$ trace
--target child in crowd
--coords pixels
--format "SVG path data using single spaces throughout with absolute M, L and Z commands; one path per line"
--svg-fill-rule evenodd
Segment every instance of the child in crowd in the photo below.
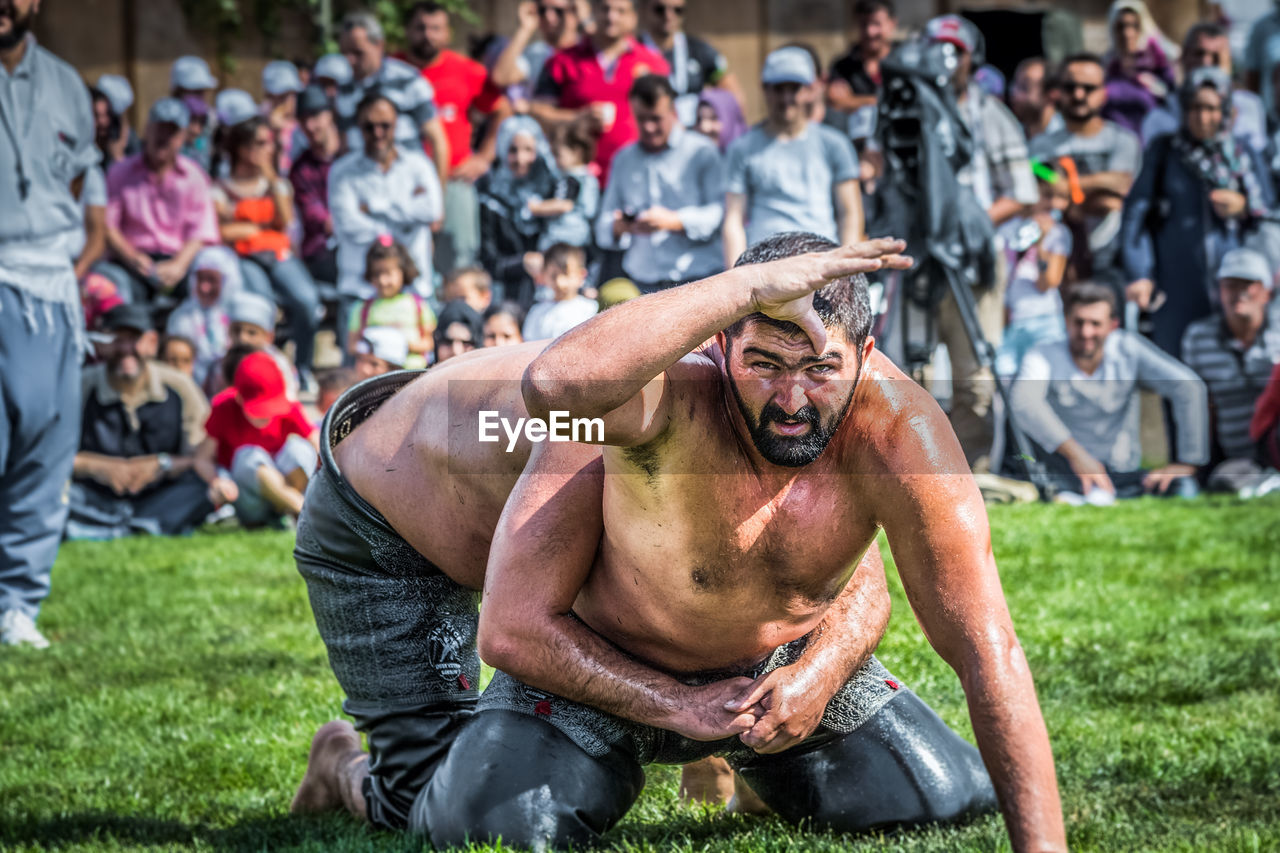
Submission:
M 319 390 L 316 403 L 316 408 L 323 417 L 345 391 L 359 382 L 362 378 L 356 372 L 354 368 L 339 367 L 326 370 L 317 376 Z
M 196 344 L 188 338 L 180 335 L 166 334 L 159 345 L 159 358 L 161 362 L 188 376 L 194 377 L 193 373 L 196 360 Z
M 228 337 L 232 349 L 240 344 L 253 350 L 262 350 L 274 358 L 284 374 L 290 399 L 298 399 L 299 390 L 297 373 L 291 361 L 275 344 L 275 325 L 278 313 L 276 306 L 269 300 L 255 293 L 244 291 L 232 297 L 228 304 L 227 312 L 229 320 Z M 221 363 L 210 369 L 205 381 L 205 393 L 212 398 L 230 385 L 234 367 L 225 367 Z
M 437 320 L 429 305 L 417 292 L 405 286 L 418 279 L 418 270 L 405 248 L 388 235 L 382 235 L 370 248 L 366 256 L 365 279 L 376 288 L 375 296 L 354 305 L 349 319 L 347 349 L 353 356 L 357 353 L 357 345 L 369 327 L 388 327 L 400 330 L 408 342 L 409 354 L 403 366 L 410 369 L 421 369 L 427 367 L 427 356 L 432 350 L 432 336 Z
M 198 383 L 206 383 L 210 371 L 231 345 L 230 328 L 231 324 L 230 307 L 231 299 L 243 289 L 240 261 L 230 249 L 222 246 L 210 246 L 201 250 L 192 264 L 189 274 L 188 295 L 167 319 L 166 334 L 182 336 L 194 342 L 197 352 L 192 374 Z
M 595 301 L 584 296 L 580 292 L 587 275 L 585 251 L 581 248 L 560 243 L 552 246 L 544 253 L 544 264 L 537 284 L 550 290 L 551 300 L 536 302 L 529 312 L 523 330 L 524 340 L 538 340 L 554 338 L 596 314 L 598 307 Z
M 582 118 L 556 127 L 552 134 L 551 147 L 560 173 L 557 179 L 553 198 L 529 201 L 529 210 L 535 216 L 548 219 L 537 246 L 544 253 L 551 246 L 558 243 L 584 248 L 591 245 L 592 235 L 591 224 L 598 213 L 601 193 L 598 180 L 589 167 L 595 156 L 597 132 L 590 118 Z
M 235 369 L 233 385 L 214 397 L 206 428 L 207 438 L 197 451 L 196 464 L 212 483 L 217 469 L 229 472 L 234 488 L 218 496 L 234 503 L 237 516 L 245 526 L 268 524 L 284 515 L 296 518 L 301 510 L 305 489 L 318 460 L 318 433 L 298 402 L 288 397 L 284 373 L 269 353 L 258 351 L 247 354 Z
M 408 342 L 403 332 L 396 328 L 375 326 L 366 329 L 356 345 L 354 368 L 360 380 L 403 369 L 410 355 Z
M 453 270 L 445 279 L 440 292 L 440 305 L 459 300 L 464 301 L 476 311 L 483 313 L 490 307 L 492 300 L 492 280 L 488 272 L 478 266 L 470 266 Z
M 1009 282 L 1005 297 L 1006 325 L 994 368 L 1002 379 L 1016 376 L 1024 355 L 1037 345 L 1064 339 L 1066 334 L 1060 289 L 1072 249 L 1072 234 L 1060 218 L 1070 203 L 1068 180 L 1056 164 L 1033 160 L 1033 172 L 1036 176 L 1041 197 L 1027 216 L 1015 216 L 1003 224 L 998 232 L 1001 247 L 1006 254 Z
M 518 344 L 523 342 L 522 328 L 527 314 L 517 302 L 507 301 L 490 307 L 483 313 L 484 325 L 484 347 L 491 347 Z

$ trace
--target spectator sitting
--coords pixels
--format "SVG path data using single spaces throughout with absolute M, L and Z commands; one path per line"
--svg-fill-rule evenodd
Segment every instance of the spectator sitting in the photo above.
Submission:
M 592 0 L 595 29 L 575 46 L 559 51 L 548 60 L 534 90 L 536 102 L 530 112 L 540 120 L 549 123 L 568 121 L 582 115 L 592 115 L 602 128 L 594 163 L 599 168 L 601 185 L 607 185 L 610 165 L 616 151 L 637 139 L 637 130 L 628 99 L 634 79 L 649 73 L 667 75 L 671 70 L 661 54 L 639 43 L 635 37 L 638 21 L 635 0 Z
M 1028 436 L 1045 451 L 1043 460 L 1060 489 L 1095 503 L 1147 493 L 1194 495 L 1196 468 L 1208 462 L 1208 402 L 1204 385 L 1194 372 L 1134 332 L 1118 329 L 1116 294 L 1110 287 L 1089 281 L 1076 283 L 1063 295 L 1068 340 L 1040 345 L 1026 355 L 1012 390 L 1011 404 Z M 1140 469 L 1139 388 L 1162 394 L 1172 404 L 1177 437 L 1176 462 L 1148 472 Z
M 526 316 L 525 311 L 516 303 L 508 301 L 491 306 L 483 312 L 484 347 L 504 346 L 524 343 L 522 329 Z
M 134 101 L 134 92 L 127 78 L 119 75 L 105 74 L 100 76 L 95 87 L 91 89 L 95 131 L 95 142 L 102 154 L 101 167 L 105 170 L 110 168 L 114 163 L 139 153 L 142 146 L 130 123 L 128 112 Z
M 338 243 L 339 341 L 347 341 L 346 325 L 352 303 L 373 296 L 373 287 L 366 281 L 366 254 L 381 235 L 389 234 L 407 250 L 416 268 L 427 277 L 431 268 L 431 226 L 443 216 L 441 186 L 435 171 L 419 151 L 398 147 L 395 140 L 396 110 L 394 103 L 376 93 L 365 100 L 358 111 L 364 146 L 343 156 L 334 165 L 329 176 L 329 206 Z M 431 280 L 421 277 L 410 285 L 421 297 L 430 297 Z
M 321 89 L 313 85 L 304 90 L 298 99 L 297 114 L 308 145 L 295 159 L 289 175 L 302 228 L 300 255 L 314 281 L 338 284 L 337 252 L 332 244 L 334 231 L 329 208 L 328 181 L 331 168 L 342 152 L 342 138 L 337 128 L 331 102 Z
M 394 371 L 409 368 L 406 362 L 410 356 L 409 343 L 403 332 L 397 328 L 373 326 L 365 329 L 353 347 L 355 356 L 354 371 L 360 380 Z
M 360 381 L 362 377 L 352 368 L 339 367 L 326 370 L 317 375 L 319 390 L 316 402 L 316 407 L 322 416 L 327 413 L 341 395 Z
M 435 359 L 434 363 L 438 364 L 448 359 L 476 349 L 483 344 L 483 321 L 481 315 L 463 301 L 455 301 L 446 304 L 440 311 L 438 322 L 433 338 Z
M 1064 125 L 1062 116 L 1058 111 L 1054 95 L 1058 89 L 1057 82 L 1050 72 L 1047 61 L 1041 57 L 1034 57 L 1022 61 L 1017 67 L 1013 82 L 1008 91 L 1008 105 L 1021 125 L 1028 141 L 1032 143 L 1041 135 L 1063 129 Z
M 198 165 L 179 153 L 188 119 L 187 108 L 174 98 L 158 100 L 150 112 L 142 153 L 116 163 L 107 176 L 108 200 L 106 211 L 107 241 L 116 262 L 100 264 L 100 270 L 115 282 L 125 300 L 143 305 L 159 294 L 183 297 L 182 284 L 197 253 L 205 246 L 220 243 L 216 214 L 210 195 L 209 181 Z
M 112 339 L 98 350 L 103 362 L 85 369 L 82 379 L 83 401 L 79 450 L 75 455 L 73 480 L 69 494 L 70 512 L 66 534 L 68 538 L 110 539 L 135 533 L 176 536 L 190 531 L 215 509 L 210 496 L 218 494 L 216 478 L 204 478 L 194 469 L 193 450 L 205 439 L 204 422 L 210 406 L 191 378 L 155 361 L 157 338 L 148 310 L 138 305 L 122 305 L 108 314 L 104 324 Z
M 1033 167 L 1039 184 L 1040 200 L 1026 216 L 1016 216 L 1003 224 L 998 234 L 1007 260 L 1009 283 L 1005 296 L 1007 319 L 995 366 L 996 375 L 1006 379 L 1017 375 L 1023 356 L 1033 347 L 1062 340 L 1065 335 L 1060 289 L 1072 245 L 1071 232 L 1059 219 L 1070 203 L 1068 181 L 1065 174 L 1051 165 L 1034 160 Z
M 318 462 L 317 429 L 308 419 L 300 404 L 288 394 L 285 375 L 270 354 L 256 351 L 246 356 L 236 368 L 233 385 L 214 397 L 205 430 L 208 436 L 197 451 L 198 464 L 206 470 L 229 470 L 237 492 L 233 500 L 238 518 L 246 527 L 271 523 L 284 514 L 296 519 L 301 510 L 306 485 Z
M 694 130 L 712 140 L 717 146 L 722 154 L 726 152 L 730 145 L 749 130 L 741 105 L 733 95 L 722 90 L 712 89 L 703 91 L 700 97 Z
M 724 267 L 731 267 L 747 246 L 775 233 L 795 230 L 811 232 L 847 245 L 861 239 L 863 227 L 857 156 L 848 138 L 828 126 L 809 122 L 801 94 L 814 84 L 817 75 L 812 59 L 803 48 L 787 46 L 768 55 L 761 75 L 768 117 L 735 142 L 728 152 L 723 232 Z
M 166 329 L 166 334 L 181 336 L 194 342 L 196 347 L 193 375 L 197 383 L 205 387 L 210 372 L 225 354 L 231 343 L 230 329 L 231 323 L 230 307 L 232 298 L 242 290 L 241 266 L 234 253 L 222 246 L 204 248 L 193 262 L 188 296 L 169 317 Z
M 275 138 L 265 118 L 256 117 L 232 127 L 228 144 L 231 166 L 229 176 L 217 180 L 213 195 L 221 226 L 221 237 L 240 255 L 247 288 L 257 293 L 272 292 L 285 310 L 289 335 L 295 346 L 295 362 L 304 380 L 308 380 L 314 352 L 314 339 L 318 326 L 319 300 L 315 285 L 306 268 L 293 254 L 287 230 L 294 218 L 292 191 L 288 181 L 280 178 L 275 167 Z
M 1200 68 L 1192 73 L 1179 91 L 1183 123 L 1177 134 L 1156 138 L 1147 153 L 1144 165 L 1124 204 L 1122 231 L 1123 260 L 1129 283 L 1125 296 L 1144 310 L 1155 310 L 1152 340 L 1169 355 L 1180 356 L 1183 333 L 1192 321 L 1209 316 L 1217 300 L 1212 296 L 1213 274 L 1226 252 L 1240 244 L 1242 236 L 1267 217 L 1274 197 L 1262 161 L 1228 132 L 1225 110 L 1230 108 L 1230 83 L 1218 68 Z
M 496 58 L 489 76 L 495 85 L 504 89 L 519 112 L 527 112 L 535 83 L 539 80 L 548 59 L 557 51 L 568 49 L 577 44 L 582 36 L 581 21 L 575 0 L 522 0 L 517 7 L 518 29 Z
M 106 314 L 119 305 L 126 303 L 120 295 L 118 288 L 112 280 L 97 272 L 91 272 L 81 281 L 80 294 L 84 311 L 85 327 L 88 331 L 99 329 Z
M 345 56 L 339 53 L 323 55 L 316 61 L 312 70 L 311 84 L 319 87 L 331 103 L 335 102 L 336 98 L 341 87 L 350 83 L 352 79 L 352 69 Z
M 600 185 L 589 167 L 594 157 L 598 130 L 591 117 L 581 117 L 571 122 L 556 126 L 552 132 L 551 147 L 559 173 L 553 196 L 543 200 L 531 199 L 528 206 L 534 216 L 546 219 L 538 246 L 539 251 L 545 251 L 549 246 L 560 243 L 587 248 L 592 246 L 592 225 L 600 208 Z
M 1109 91 L 1103 86 L 1103 60 L 1092 54 L 1076 54 L 1065 59 L 1058 81 L 1064 127 L 1042 135 L 1031 145 L 1031 155 L 1046 162 L 1070 157 L 1074 163 L 1084 201 L 1068 209 L 1068 223 L 1074 227 L 1078 235 L 1072 272 L 1075 278 L 1100 277 L 1113 268 L 1118 250 L 1121 212 L 1125 198 L 1141 166 L 1142 146 L 1134 133 L 1102 117 Z
M 207 121 L 209 97 L 218 87 L 218 83 L 205 60 L 196 56 L 184 56 L 177 59 L 171 67 L 170 78 L 171 96 L 182 101 L 191 113 L 193 118 L 184 130 L 184 140 L 181 153 L 196 163 L 207 173 L 211 166 L 214 130 L 211 123 Z
M 279 172 L 285 174 L 290 172 L 293 162 L 306 146 L 307 140 L 299 126 L 297 107 L 298 94 L 304 89 L 296 65 L 285 60 L 275 60 L 265 65 L 262 75 L 262 85 L 265 97 L 260 109 L 275 137 L 275 148 Z
M 1254 439 L 1250 435 L 1250 421 L 1273 370 L 1280 361 L 1280 324 L 1270 309 L 1275 277 L 1266 256 L 1250 249 L 1242 248 L 1227 252 L 1217 272 L 1221 315 L 1207 317 L 1189 324 L 1182 345 L 1182 359 L 1206 383 L 1211 407 L 1215 466 L 1207 476 L 1209 489 L 1237 492 L 1260 484 L 1270 473 L 1259 462 Z
M 500 298 L 514 300 L 525 306 L 533 303 L 532 279 L 542 262 L 536 250 L 546 221 L 533 215 L 529 202 L 553 197 L 558 176 L 544 135 L 536 120 L 528 116 L 513 116 L 505 121 L 499 130 L 498 147 L 499 155 L 493 169 L 477 182 L 481 223 L 481 263 L 502 287 Z
M 418 277 L 418 271 L 405 249 L 388 235 L 382 235 L 366 254 L 366 280 L 376 291 L 368 300 L 353 305 L 347 325 L 348 331 L 347 348 L 353 356 L 366 330 L 371 327 L 393 328 L 401 332 L 407 341 L 410 354 L 398 364 L 409 369 L 421 369 L 427 366 L 427 356 L 432 350 L 432 334 L 436 326 L 436 318 L 429 305 L 417 292 L 405 289 L 405 285 Z
M 727 58 L 708 42 L 684 31 L 685 16 L 688 0 L 656 0 L 649 8 L 647 31 L 641 37 L 641 42 L 652 49 L 661 53 L 671 69 L 669 80 L 676 94 L 675 107 L 681 126 L 690 127 L 695 123 L 700 94 L 708 88 L 717 88 L 728 92 L 740 102 L 742 98 L 742 91 L 735 76 L 729 71 Z
M 252 292 L 242 291 L 230 297 L 227 311 L 230 322 L 229 331 L 230 348 L 217 368 L 210 370 L 206 377 L 205 390 L 211 398 L 231 385 L 234 377 L 234 366 L 228 366 L 227 361 L 237 362 L 231 356 L 236 347 L 246 347 L 253 351 L 266 351 L 276 362 L 286 379 L 286 386 L 291 399 L 298 399 L 298 382 L 293 366 L 287 357 L 275 344 L 275 330 L 278 311 L 275 305 L 266 298 Z
M 1136 135 L 1140 132 L 1144 120 L 1151 111 L 1161 106 L 1174 90 L 1176 84 L 1171 56 L 1176 56 L 1177 48 L 1166 39 L 1155 24 L 1145 3 L 1140 0 L 1116 0 L 1109 9 L 1108 22 L 1112 47 L 1105 66 L 1106 92 L 1106 105 L 1103 110 L 1104 117 Z
M 473 266 L 454 270 L 447 276 L 441 289 L 439 298 L 442 305 L 457 300 L 464 301 L 478 312 L 484 313 L 490 308 L 493 300 L 492 293 L 492 279 L 482 267 Z
M 180 152 L 196 163 L 208 174 L 212 164 L 214 131 L 210 128 L 208 103 L 203 96 L 195 94 L 186 94 L 181 99 L 189 114 L 189 120 L 184 135 L 184 142 Z
M 1274 470 L 1280 469 L 1280 363 L 1273 368 L 1268 381 L 1257 402 L 1249 427 L 1250 438 L 1255 442 L 1258 449 L 1258 457 L 1263 464 Z M 1273 479 L 1270 484 L 1280 487 Z
M 1263 102 L 1268 112 L 1269 125 L 1274 127 L 1280 120 L 1280 106 L 1277 102 L 1277 79 L 1276 70 L 1280 65 L 1280 8 L 1275 8 L 1255 20 L 1249 32 L 1243 63 L 1245 71 L 1244 84 L 1247 89 L 1261 94 Z
M 724 216 L 724 164 L 718 151 L 705 137 L 681 128 L 675 109 L 675 93 L 666 77 L 647 75 L 633 85 L 631 104 L 639 129 L 639 141 L 619 152 L 614 164 L 614 176 L 607 188 L 596 227 L 600 246 L 624 246 L 623 270 L 647 294 L 713 274 L 723 269 L 723 252 L 719 238 Z M 812 134 L 824 132 L 816 126 L 809 127 Z
M 194 368 L 196 356 L 196 344 L 190 339 L 180 335 L 167 334 L 161 339 L 158 352 L 160 361 L 174 370 L 194 379 Z
M 596 301 L 580 294 L 587 273 L 585 255 L 581 248 L 558 244 L 546 251 L 538 285 L 548 288 L 551 294 L 551 300 L 534 302 L 521 329 L 526 340 L 538 340 L 555 338 L 596 314 L 598 309 Z

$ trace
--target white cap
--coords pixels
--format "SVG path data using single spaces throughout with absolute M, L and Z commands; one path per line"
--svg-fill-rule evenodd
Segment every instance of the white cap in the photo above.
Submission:
M 218 93 L 215 99 L 215 110 L 219 123 L 225 126 L 233 126 L 256 116 L 260 114 L 258 106 L 252 95 L 242 89 L 224 89 Z
M 239 257 L 230 249 L 222 245 L 205 246 L 197 255 L 190 268 L 190 275 L 193 281 L 197 272 L 208 270 L 218 271 L 222 278 L 222 292 L 224 300 L 240 292 L 242 287 L 242 276 Z
M 293 63 L 282 60 L 277 60 L 269 63 L 263 68 L 262 79 L 263 90 L 269 95 L 278 96 L 291 92 L 296 93 L 301 91 L 303 87 L 297 68 Z
M 1242 247 L 1231 250 L 1225 254 L 1220 264 L 1217 274 L 1217 279 L 1238 279 L 1248 281 L 1261 281 L 1268 291 L 1273 288 L 1273 274 L 1270 263 L 1264 255 L 1252 249 Z
M 351 67 L 347 59 L 341 54 L 328 54 L 317 60 L 313 69 L 313 78 L 332 80 L 339 85 L 345 85 L 351 81 L 353 75 Z
M 114 115 L 121 115 L 131 107 L 134 102 L 134 92 L 128 80 L 123 76 L 111 74 L 104 74 L 98 78 L 96 87 L 107 99 Z
M 269 300 L 255 293 L 245 291 L 232 296 L 227 314 L 231 323 L 247 323 L 266 330 L 274 330 L 276 318 L 276 306 Z
M 207 63 L 202 57 L 189 55 L 178 58 L 171 67 L 170 84 L 172 89 L 177 89 L 197 91 L 216 89 L 218 84 Z
M 812 57 L 807 50 L 797 47 L 784 47 L 771 52 L 766 58 L 761 77 L 763 85 L 793 83 L 805 86 L 812 84 L 816 78 L 816 71 Z
M 383 360 L 398 368 L 402 368 L 408 357 L 409 351 L 407 338 L 401 330 L 393 327 L 368 327 L 364 331 L 356 346 L 357 353 L 370 355 Z

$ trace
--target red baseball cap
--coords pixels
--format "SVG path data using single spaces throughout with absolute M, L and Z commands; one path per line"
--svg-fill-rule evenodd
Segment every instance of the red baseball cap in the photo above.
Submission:
M 246 416 L 257 419 L 268 419 L 286 413 L 293 405 L 287 394 L 285 378 L 281 368 L 269 353 L 260 351 L 249 354 L 241 361 L 235 372 L 233 384 Z

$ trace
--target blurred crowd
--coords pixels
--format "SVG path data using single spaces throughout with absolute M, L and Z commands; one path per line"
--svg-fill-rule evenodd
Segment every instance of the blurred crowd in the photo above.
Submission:
M 937 336 L 950 357 L 950 416 L 975 472 L 1025 476 L 1006 440 L 995 383 L 1005 383 L 1016 417 L 1064 499 L 1097 503 L 1150 492 L 1189 495 L 1208 487 L 1254 496 L 1279 487 L 1280 322 L 1272 296 L 1280 257 L 1275 191 L 1280 159 L 1280 10 L 1256 21 L 1243 56 L 1233 57 L 1225 21 L 1198 22 L 1179 41 L 1161 33 L 1141 0 L 1111 4 L 1108 51 L 1023 60 L 1009 80 L 985 62 L 983 34 L 971 20 L 944 14 L 917 33 L 900 32 L 892 0 L 855 0 L 856 43 L 825 62 L 810 45 L 791 43 L 768 54 L 758 80 L 742 81 L 712 43 L 684 30 L 687 0 L 536 0 L 464 53 L 455 50 L 450 12 L 432 1 L 408 7 L 398 50 L 372 13 L 348 13 L 338 26 L 339 51 L 304 65 L 274 60 L 263 69 L 260 94 L 225 88 L 200 56 L 172 63 L 169 95 L 137 111 L 128 80 L 111 74 L 85 84 L 30 36 L 32 0 L 18 0 L 0 28 L 0 195 L 0 269 L 0 384 L 4 392 L 0 600 L 4 637 L 30 640 L 59 539 L 182 533 L 219 514 L 256 526 L 296 516 L 316 457 L 316 418 L 359 379 L 393 370 L 423 368 L 476 348 L 554 337 L 615 303 L 721 272 L 756 240 L 783 231 L 809 231 L 846 244 L 880 232 L 888 159 L 876 134 L 886 60 L 903 39 L 951 46 L 951 95 L 974 149 L 957 179 L 990 219 L 997 264 L 973 290 L 981 331 L 999 349 L 993 366 L 977 356 L 953 298 L 935 305 Z M 1139 392 L 1163 397 L 1170 462 L 1144 468 Z M 766 114 L 747 117 L 743 89 L 760 86 Z M 333 340 L 337 353 L 317 352 L 317 340 Z

